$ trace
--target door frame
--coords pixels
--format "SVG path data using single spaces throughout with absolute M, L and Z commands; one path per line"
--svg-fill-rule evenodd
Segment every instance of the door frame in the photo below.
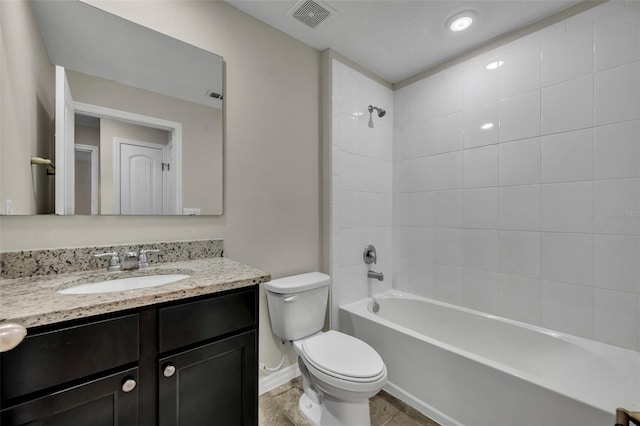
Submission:
M 140 125 L 168 131 L 170 136 L 168 143 L 173 145 L 174 155 L 175 182 L 175 199 L 171 202 L 165 204 L 174 208 L 176 214 L 182 213 L 182 172 L 183 168 L 182 163 L 182 123 L 167 120 L 100 106 L 79 102 L 74 102 L 75 111 L 79 114 L 98 118 L 103 118 L 112 119 L 136 125 Z M 119 210 L 120 202 L 118 197 L 117 204 L 113 206 Z M 171 207 L 166 210 L 171 212 Z M 119 183 L 119 174 L 117 178 Z
M 125 144 L 154 149 L 159 149 L 162 153 L 162 163 L 164 164 L 167 160 L 167 145 L 163 145 L 141 141 L 117 137 L 113 137 L 114 149 L 114 209 L 118 214 L 122 214 L 121 209 L 121 145 Z M 163 199 L 162 206 L 162 213 L 163 215 L 167 214 L 168 209 L 167 196 L 167 179 L 165 173 L 162 173 L 162 183 L 161 181 Z
M 96 216 L 99 212 L 99 165 L 98 148 L 97 146 L 81 144 L 74 144 L 75 151 L 86 152 L 90 153 L 91 157 L 91 214 Z
M 54 210 L 56 215 L 71 215 L 75 214 L 74 171 L 75 151 L 73 147 L 75 140 L 75 106 L 64 67 L 55 66 L 55 91 L 56 95 L 55 104 L 55 160 L 57 171 L 54 184 L 55 192 L 55 201 Z

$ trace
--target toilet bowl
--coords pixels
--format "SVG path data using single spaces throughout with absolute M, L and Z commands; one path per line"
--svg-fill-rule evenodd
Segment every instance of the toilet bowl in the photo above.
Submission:
M 316 272 L 275 280 L 265 284 L 269 308 L 269 313 L 274 333 L 282 339 L 291 341 L 298 356 L 298 362 L 303 378 L 303 386 L 304 392 L 299 401 L 299 408 L 312 424 L 320 426 L 370 426 L 369 399 L 380 391 L 387 381 L 387 371 L 383 360 L 373 348 L 359 339 L 334 330 L 322 332 L 327 301 L 329 280 L 327 275 Z

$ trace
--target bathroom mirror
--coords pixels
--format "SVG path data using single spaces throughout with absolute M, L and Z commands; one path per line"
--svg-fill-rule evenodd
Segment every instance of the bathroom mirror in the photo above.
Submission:
M 219 56 L 134 23 L 77 0 L 34 0 L 30 3 L 41 40 L 44 45 L 54 89 L 52 99 L 38 99 L 45 105 L 43 115 L 37 122 L 46 122 L 49 115 L 50 146 L 41 141 L 31 148 L 29 158 L 2 139 L 2 155 L 12 157 L 3 163 L 1 179 L 5 181 L 15 175 L 13 168 L 29 167 L 29 181 L 15 183 L 34 198 L 29 208 L 23 206 L 16 188 L 2 188 L 3 214 L 210 215 L 221 215 L 223 209 L 223 59 Z M 3 31 L 4 42 L 20 41 L 20 37 L 10 38 Z

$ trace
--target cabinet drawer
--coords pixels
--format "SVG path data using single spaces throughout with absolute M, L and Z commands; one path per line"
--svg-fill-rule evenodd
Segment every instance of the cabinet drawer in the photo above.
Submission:
M 43 426 L 55 426 L 88 425 L 95 426 L 138 425 L 138 386 L 126 389 L 122 386 L 127 379 L 137 382 L 138 371 L 136 367 L 121 372 L 87 382 L 47 395 L 26 402 L 10 408 L 0 411 L 0 423 L 4 426 L 34 425 Z
M 126 316 L 83 324 L 27 336 L 22 343 L 12 350 L 1 354 L 0 363 L 2 401 L 7 401 L 11 399 L 97 373 L 138 360 L 139 325 L 137 313 Z
M 210 298 L 159 309 L 159 352 L 164 352 L 182 347 L 248 327 L 255 327 L 257 320 L 256 316 L 257 288 L 234 293 L 214 296 Z

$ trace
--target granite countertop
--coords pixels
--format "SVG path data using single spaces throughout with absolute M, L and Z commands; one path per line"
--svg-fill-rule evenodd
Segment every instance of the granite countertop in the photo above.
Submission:
M 129 309 L 196 296 L 256 285 L 270 280 L 270 275 L 257 269 L 226 258 L 211 258 L 155 264 L 151 267 L 137 270 L 114 272 L 103 270 L 11 279 L 0 279 L 0 321 L 16 321 L 27 327 L 33 327 Z M 116 292 L 77 295 L 55 293 L 60 290 L 89 282 L 143 275 L 172 274 L 183 273 L 191 276 L 185 279 L 161 286 Z

